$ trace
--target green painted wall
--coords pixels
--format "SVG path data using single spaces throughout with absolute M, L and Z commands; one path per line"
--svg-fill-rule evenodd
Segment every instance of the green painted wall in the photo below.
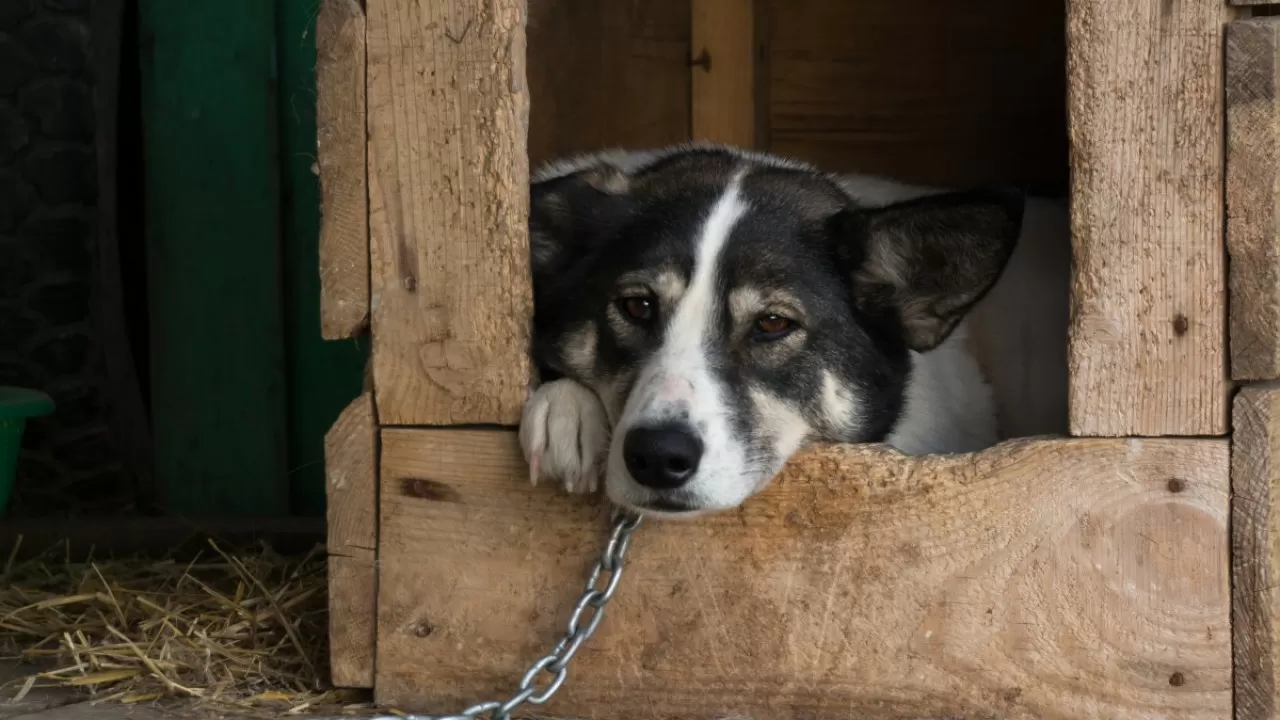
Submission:
M 319 336 L 318 261 L 319 195 L 315 170 L 314 0 L 139 0 L 144 137 L 152 406 L 157 471 L 168 512 L 192 516 L 249 516 L 320 515 L 324 510 L 323 435 L 340 411 L 360 390 L 365 351 L 357 341 L 326 343 Z

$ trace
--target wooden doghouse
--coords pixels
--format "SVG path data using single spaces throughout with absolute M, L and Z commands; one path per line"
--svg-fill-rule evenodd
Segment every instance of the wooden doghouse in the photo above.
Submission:
M 609 145 L 645 147 L 697 137 L 765 148 L 841 170 L 862 170 L 932 184 L 1022 183 L 1070 189 L 1074 256 L 1069 352 L 1071 437 L 1014 440 L 975 455 L 911 458 L 867 446 L 814 449 L 795 459 L 773 487 L 738 511 L 689 523 L 648 523 L 634 536 L 627 576 L 600 630 L 581 651 L 548 714 L 600 718 L 1220 718 L 1276 719 L 1279 576 L 1280 384 L 1280 151 L 1280 18 L 1218 0 L 1072 0 L 1052 3 L 835 0 L 322 0 L 318 25 L 325 335 L 341 338 L 372 328 L 371 386 L 330 431 L 328 457 L 333 674 L 336 685 L 373 687 L 377 700 L 407 710 L 454 712 L 474 702 L 508 697 L 528 664 L 551 649 L 604 538 L 606 506 L 529 484 L 514 432 L 528 384 L 529 290 L 526 227 L 528 166 L 557 154 Z

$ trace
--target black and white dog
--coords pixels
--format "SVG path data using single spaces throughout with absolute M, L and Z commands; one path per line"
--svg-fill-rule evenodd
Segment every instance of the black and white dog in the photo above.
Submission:
M 724 147 L 689 145 L 642 152 L 608 152 L 555 163 L 535 175 L 531 190 L 531 243 L 535 308 L 533 353 L 542 381 L 526 403 L 519 436 L 534 480 L 556 479 L 572 492 L 593 491 L 602 479 L 613 502 L 650 514 L 685 515 L 737 506 L 766 485 L 792 454 L 810 442 L 883 442 L 908 454 L 974 451 L 1010 436 L 1060 432 L 1065 423 L 1068 242 L 1063 208 L 1002 190 L 943 192 L 862 176 L 830 176 L 802 163 Z

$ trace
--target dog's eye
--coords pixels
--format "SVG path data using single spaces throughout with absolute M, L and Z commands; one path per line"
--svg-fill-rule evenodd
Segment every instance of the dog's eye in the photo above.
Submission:
M 788 318 L 773 314 L 760 316 L 755 322 L 754 329 L 756 338 L 762 340 L 772 340 L 781 338 L 790 332 L 795 328 L 795 323 Z
M 633 321 L 642 324 L 647 324 L 652 322 L 656 315 L 657 306 L 654 300 L 647 297 L 634 296 L 621 298 L 618 302 L 619 307 L 623 314 Z

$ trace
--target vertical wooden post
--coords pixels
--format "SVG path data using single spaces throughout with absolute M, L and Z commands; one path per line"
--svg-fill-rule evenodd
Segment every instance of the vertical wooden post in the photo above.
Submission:
M 321 0 L 316 23 L 317 142 L 322 194 L 322 220 L 320 238 L 321 333 L 326 340 L 354 337 L 367 326 L 369 309 L 368 189 L 366 159 L 366 97 L 365 16 L 358 0 Z
M 1228 389 L 1225 344 L 1226 328 L 1223 208 L 1222 31 L 1225 10 L 1220 0 L 1136 0 L 1120 4 L 1106 0 L 1075 0 L 1068 4 L 1068 60 L 1072 179 L 1072 216 L 1075 270 L 1070 333 L 1070 423 L 1072 434 L 1094 436 L 1159 435 L 1221 435 L 1227 432 Z
M 768 81 L 758 73 L 758 16 L 755 0 L 692 0 L 692 67 L 692 138 L 748 148 L 762 147 L 761 95 L 757 91 Z
M 337 687 L 373 687 L 376 637 L 375 629 L 377 580 L 376 559 L 378 539 L 377 526 L 377 487 L 378 429 L 371 395 L 366 393 L 355 399 L 343 412 L 325 437 L 325 470 L 326 474 L 330 629 L 330 658 L 332 682 Z
M 1233 415 L 1234 433 L 1231 462 L 1232 502 L 1232 618 L 1236 720 L 1277 720 L 1277 694 L 1280 690 L 1280 592 L 1280 421 L 1280 383 L 1267 383 L 1244 387 L 1235 398 Z
M 1231 22 L 1226 28 L 1226 179 L 1227 247 L 1230 257 L 1230 340 L 1232 377 L 1242 380 L 1280 379 L 1280 101 L 1280 18 L 1268 17 Z
M 532 306 L 527 239 L 528 168 L 527 145 L 528 97 L 525 74 L 525 0 L 369 0 L 366 6 L 373 368 L 379 419 L 385 425 L 517 424 L 531 374 L 528 352 Z

